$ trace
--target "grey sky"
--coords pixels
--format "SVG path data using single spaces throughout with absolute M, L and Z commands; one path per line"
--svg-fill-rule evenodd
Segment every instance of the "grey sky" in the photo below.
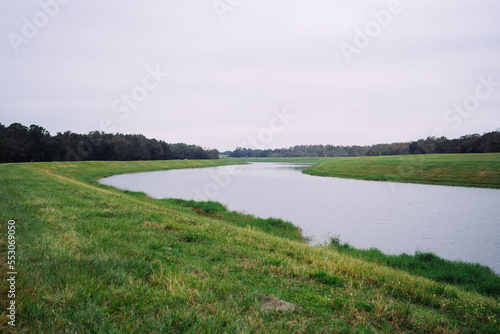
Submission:
M 169 142 L 185 142 L 222 150 L 233 149 L 251 136 L 257 136 L 270 128 L 275 109 L 285 109 L 296 117 L 264 143 L 270 148 L 304 144 L 352 145 L 413 140 L 437 134 L 453 138 L 466 134 L 490 131 L 500 128 L 500 3 L 496 0 L 463 1 L 397 0 L 382 1 L 366 0 L 335 1 L 331 0 L 175 0 L 167 1 L 24 0 L 5 3 L 0 13 L 0 66 L 1 70 L 0 123 L 7 125 L 13 122 L 42 125 L 53 134 L 68 130 L 79 133 L 97 130 L 109 132 L 138 133 Z M 345 44 L 357 49 L 346 57 Z M 358 27 L 367 36 L 360 37 Z M 466 109 L 453 109 L 462 104 Z

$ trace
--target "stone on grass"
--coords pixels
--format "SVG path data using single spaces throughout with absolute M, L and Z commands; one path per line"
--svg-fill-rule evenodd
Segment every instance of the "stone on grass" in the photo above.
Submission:
M 262 303 L 262 309 L 265 311 L 277 310 L 290 311 L 299 310 L 303 308 L 299 306 L 279 299 L 262 295 L 258 294 L 257 297 Z

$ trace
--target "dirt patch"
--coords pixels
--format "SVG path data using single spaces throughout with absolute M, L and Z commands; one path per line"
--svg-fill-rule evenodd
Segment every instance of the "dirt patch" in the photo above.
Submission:
M 242 267 L 246 269 L 247 268 L 253 268 L 257 266 L 255 262 L 250 261 L 247 261 L 237 264 L 237 266 Z
M 485 177 L 494 176 L 495 174 L 495 172 L 493 171 L 478 171 L 477 174 L 480 177 Z

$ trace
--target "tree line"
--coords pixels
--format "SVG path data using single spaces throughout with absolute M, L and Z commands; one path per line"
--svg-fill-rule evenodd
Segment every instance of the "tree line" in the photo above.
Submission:
M 378 144 L 367 146 L 345 146 L 323 145 L 299 145 L 287 148 L 261 150 L 238 147 L 235 151 L 225 151 L 221 154 L 236 158 L 251 157 L 345 157 L 368 156 L 393 155 L 427 154 L 440 153 L 479 153 L 500 152 L 500 131 L 496 131 L 485 133 L 483 135 L 475 134 L 463 136 L 457 139 L 452 139 L 431 137 L 409 142 L 402 142 L 387 144 Z
M 19 123 L 14 123 L 9 126 L 0 125 L 0 163 L 19 162 L 70 161 L 87 161 L 91 160 L 122 161 L 147 160 L 196 159 L 219 159 L 219 152 L 215 149 L 210 150 L 194 145 L 189 145 L 182 143 L 171 144 L 161 140 L 149 139 L 142 135 L 132 134 L 113 134 L 96 131 L 85 134 L 79 134 L 68 131 L 52 136 L 46 129 L 37 125 L 25 126 Z

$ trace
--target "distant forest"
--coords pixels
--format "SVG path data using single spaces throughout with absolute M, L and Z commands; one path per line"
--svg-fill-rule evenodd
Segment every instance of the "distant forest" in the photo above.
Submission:
M 477 153 L 500 152 L 500 131 L 494 131 L 482 135 L 476 134 L 463 136 L 457 139 L 448 139 L 444 137 L 438 138 L 430 137 L 416 141 L 387 144 L 379 144 L 368 146 L 344 146 L 322 145 L 300 145 L 287 148 L 262 150 L 258 149 L 238 148 L 236 150 L 224 152 L 221 154 L 236 158 L 249 157 L 345 157 L 368 156 L 391 155 L 429 154 L 438 153 Z
M 49 132 L 41 126 L 33 125 L 27 127 L 19 123 L 14 123 L 7 127 L 0 124 L 0 163 L 17 162 L 70 161 L 106 160 L 111 161 L 158 160 L 187 159 L 219 159 L 219 153 L 216 149 L 208 150 L 195 145 L 189 145 L 181 143 L 171 144 L 153 139 L 149 139 L 142 135 L 122 134 L 112 134 L 96 131 L 85 134 L 78 134 L 68 131 L 51 136 Z
M 78 134 L 68 131 L 52 136 L 46 129 L 37 125 L 25 126 L 19 123 L 14 123 L 7 127 L 0 123 L 0 163 L 17 162 L 70 161 L 104 160 L 112 161 L 157 160 L 190 159 L 219 159 L 219 151 L 215 149 L 205 149 L 199 146 L 180 143 L 172 144 L 154 139 L 149 139 L 142 135 L 134 134 L 112 134 L 96 131 L 85 134 Z M 365 146 L 303 145 L 299 145 L 287 148 L 261 150 L 240 147 L 233 151 L 226 151 L 221 154 L 234 158 L 253 157 L 343 157 L 448 153 L 479 153 L 500 152 L 500 131 L 468 135 L 455 139 L 429 137 L 417 141 Z

